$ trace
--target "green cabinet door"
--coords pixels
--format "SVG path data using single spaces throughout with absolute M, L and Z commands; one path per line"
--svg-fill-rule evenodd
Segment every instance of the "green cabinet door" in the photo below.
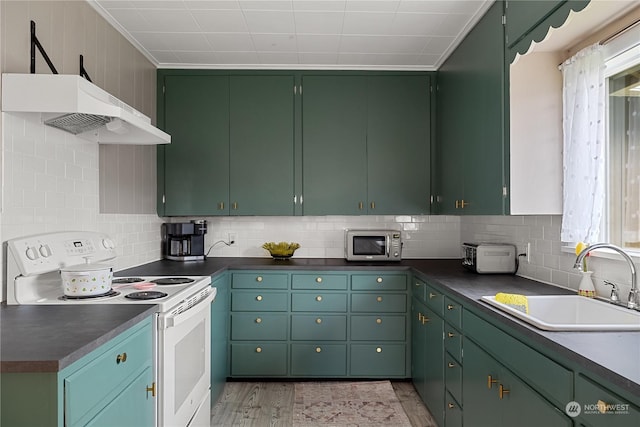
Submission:
M 505 94 L 504 31 L 502 23 L 502 2 L 496 2 L 488 11 L 441 67 L 438 74 L 438 91 L 439 107 L 438 111 L 440 160 L 438 175 L 439 179 L 440 213 L 453 214 L 502 214 L 505 210 L 505 197 L 503 193 L 508 177 L 508 167 L 504 136 L 504 102 Z
M 554 11 L 558 7 L 567 0 L 547 0 L 543 1 L 535 0 L 507 0 L 505 12 L 506 20 L 506 44 L 509 48 L 517 42 L 536 26 L 541 20 Z
M 367 78 L 367 107 L 368 213 L 380 215 L 409 214 L 428 214 L 430 210 L 430 82 L 428 76 L 408 76 L 371 76 Z
M 166 75 L 164 79 L 164 101 L 160 127 L 172 136 L 171 144 L 158 147 L 158 215 L 163 216 L 206 215 L 228 215 L 229 181 L 229 81 L 228 76 Z
M 245 75 L 247 76 L 230 76 L 230 215 L 294 215 L 294 75 Z
M 411 356 L 412 362 L 412 381 L 415 388 L 424 401 L 426 401 L 425 392 L 425 384 L 426 376 L 425 371 L 426 349 L 427 343 L 424 331 L 425 327 L 422 321 L 422 317 L 426 311 L 426 306 L 415 298 L 412 298 L 411 324 L 412 334 Z M 430 410 L 433 414 L 433 408 L 429 407 Z
M 463 384 L 462 386 L 465 427 L 498 427 L 502 425 L 498 395 L 498 384 L 501 367 L 499 363 L 474 343 L 467 339 L 464 342 Z
M 302 100 L 302 137 L 303 215 L 351 215 L 366 214 L 367 197 L 366 114 L 366 78 L 362 76 L 303 75 L 302 80 L 303 93 Z

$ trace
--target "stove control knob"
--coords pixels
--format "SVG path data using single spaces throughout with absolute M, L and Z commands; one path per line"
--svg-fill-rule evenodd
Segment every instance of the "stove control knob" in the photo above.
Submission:
M 35 260 L 39 258 L 38 252 L 37 251 L 35 247 L 28 247 L 26 250 L 25 254 L 28 259 L 31 260 Z
M 115 243 L 109 238 L 106 238 L 102 239 L 102 244 L 104 248 L 110 250 L 115 249 Z
M 50 245 L 44 244 L 39 247 L 39 252 L 42 257 L 47 258 L 51 256 L 52 254 L 52 252 L 49 246 Z

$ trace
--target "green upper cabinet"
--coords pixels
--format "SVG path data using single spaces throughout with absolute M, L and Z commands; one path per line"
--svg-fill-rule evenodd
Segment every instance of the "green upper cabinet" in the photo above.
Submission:
M 430 76 L 422 75 L 304 75 L 302 81 L 303 211 L 305 215 L 356 214 L 427 214 L 430 208 Z
M 502 22 L 502 2 L 495 2 L 438 71 L 438 143 L 437 150 L 439 155 L 437 197 L 439 214 L 504 214 L 508 173 L 508 148 L 504 139 L 505 119 L 504 105 L 505 93 L 504 29 Z
M 158 147 L 158 212 L 159 216 L 212 215 L 228 214 L 227 203 L 229 196 L 229 77 L 222 76 L 167 75 L 159 78 L 160 93 L 164 86 L 164 97 L 159 97 L 159 126 L 173 137 L 171 144 Z
M 367 107 L 368 213 L 383 215 L 404 214 L 427 214 L 430 210 L 430 110 L 430 82 L 428 76 L 372 76 L 367 78 Z
M 334 214 L 353 215 L 366 213 L 367 193 L 367 180 L 366 136 L 367 127 L 366 104 L 367 100 L 366 78 L 362 76 L 324 75 L 305 75 L 302 79 L 303 94 L 302 99 L 302 133 L 303 147 L 302 160 L 303 182 L 303 215 L 330 215 Z
M 294 215 L 294 75 L 242 75 L 244 76 L 230 76 L 230 215 Z

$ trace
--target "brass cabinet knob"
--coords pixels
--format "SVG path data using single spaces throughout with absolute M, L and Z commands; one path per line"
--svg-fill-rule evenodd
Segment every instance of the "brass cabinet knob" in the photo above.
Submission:
M 382 352 L 382 348 L 381 347 L 377 347 L 376 350 L 377 353 L 381 353 Z
M 118 354 L 116 358 L 116 364 L 120 364 L 122 361 L 122 363 L 126 362 L 127 358 L 127 353 L 125 352 L 121 353 L 123 354 Z
M 438 294 L 432 293 L 430 291 L 429 295 L 429 299 L 432 299 L 438 296 Z
M 378 296 L 376 299 L 377 302 L 382 302 L 383 299 L 382 296 Z
M 260 324 L 262 321 L 262 319 L 260 318 L 256 318 L 255 321 L 255 323 Z
M 257 347 L 255 351 L 256 353 L 260 353 L 262 352 L 262 348 L 261 347 Z
M 377 277 L 376 280 L 377 283 L 381 283 L 383 282 L 383 278 L 381 277 Z
M 448 304 L 447 306 L 447 310 L 451 310 L 455 309 L 455 305 L 451 304 Z
M 381 324 L 382 323 L 382 319 L 381 318 L 377 318 L 376 321 L 377 324 Z
M 450 409 L 454 409 L 455 407 L 456 406 L 452 403 L 450 401 L 447 405 L 448 408 Z
M 260 295 L 259 294 L 256 298 L 257 301 L 262 301 L 263 297 Z
M 261 282 L 263 281 L 263 277 L 261 276 L 257 276 L 256 279 L 257 282 Z
M 449 369 L 450 368 L 454 368 L 456 365 L 454 363 L 450 362 L 449 361 L 447 365 Z
M 322 323 L 322 319 L 321 318 L 317 318 L 316 321 L 317 324 L 321 324 Z
M 497 383 L 498 380 L 493 377 L 491 376 L 493 375 L 488 375 L 487 380 L 487 385 L 488 389 L 492 389 L 492 385 L 496 383 Z
M 503 399 L 505 394 L 509 394 L 510 392 L 510 390 L 506 389 L 501 383 L 499 386 L 499 399 Z
M 316 350 L 315 348 L 316 353 L 320 353 L 322 351 L 321 347 L 316 347 Z
M 448 332 L 447 335 L 449 338 L 452 338 L 456 336 L 457 335 L 451 332 Z
M 318 283 L 322 283 L 323 280 L 322 277 L 318 277 L 314 280 Z
M 321 302 L 323 298 L 321 297 L 323 296 L 318 296 L 315 298 L 317 302 Z

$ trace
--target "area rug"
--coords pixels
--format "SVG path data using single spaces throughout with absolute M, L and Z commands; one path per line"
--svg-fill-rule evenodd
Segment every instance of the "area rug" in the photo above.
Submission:
M 360 381 L 356 382 L 340 381 L 314 382 L 299 382 L 295 384 L 293 427 L 315 427 L 319 426 L 346 427 L 383 426 L 412 427 L 389 381 Z

